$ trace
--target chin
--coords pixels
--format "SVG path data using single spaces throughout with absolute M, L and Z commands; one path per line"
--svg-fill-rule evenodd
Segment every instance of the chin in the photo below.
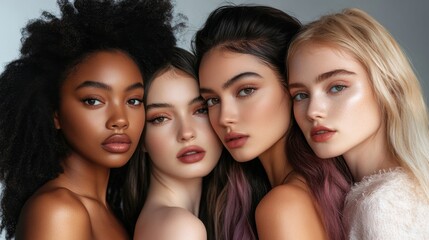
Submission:
M 118 168 L 122 167 L 127 163 L 129 159 L 122 160 L 121 158 L 121 160 L 113 161 L 109 162 L 108 167 L 111 168 Z
M 259 156 L 246 156 L 246 155 L 241 153 L 237 153 L 235 154 L 231 153 L 231 154 L 235 161 L 242 163 L 250 161 L 258 157 Z
M 333 152 L 329 151 L 328 152 L 326 148 L 322 149 L 324 150 L 314 149 L 313 150 L 314 152 L 317 156 L 318 157 L 322 159 L 323 159 L 331 158 L 336 157 L 340 155 Z

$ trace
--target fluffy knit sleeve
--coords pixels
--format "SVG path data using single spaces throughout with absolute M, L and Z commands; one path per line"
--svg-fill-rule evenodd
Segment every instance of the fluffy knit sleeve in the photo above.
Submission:
M 416 239 L 429 239 L 429 202 L 426 198 L 416 182 L 411 178 L 400 168 L 380 173 L 365 178 L 360 182 L 353 186 L 346 199 L 344 216 L 346 228 L 349 230 L 349 240 L 366 240 L 375 239 L 380 240 L 387 239 L 391 240 Z

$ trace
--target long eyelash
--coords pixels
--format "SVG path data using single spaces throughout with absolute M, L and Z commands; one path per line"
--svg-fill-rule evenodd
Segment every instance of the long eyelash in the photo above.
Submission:
M 146 121 L 151 123 L 155 123 L 156 120 L 160 118 L 167 118 L 167 116 L 162 115 L 158 115 L 147 119 Z
M 90 100 L 95 100 L 100 101 L 100 99 L 92 97 L 87 97 L 89 98 L 84 98 L 79 101 L 84 102 Z
M 241 91 L 242 92 L 244 90 L 249 90 L 249 89 L 253 91 L 249 94 L 244 95 L 246 96 L 239 96 L 242 97 L 249 97 L 249 96 L 254 94 L 254 93 L 257 89 L 256 87 L 252 86 L 244 86 L 238 90 L 237 95 L 238 97 Z
M 152 123 L 156 123 L 154 122 L 158 119 L 156 118 L 154 119 L 148 119 L 147 122 Z
M 143 103 L 143 99 L 137 98 L 134 98 L 130 99 L 126 102 L 132 101 L 130 100 L 135 100 L 139 101 L 139 104 L 142 105 Z
M 208 108 L 206 104 L 203 105 L 196 109 L 198 110 L 194 111 L 199 114 L 207 114 L 208 112 Z M 206 110 L 205 111 L 204 113 L 199 112 L 202 110 Z
M 141 102 L 142 104 L 143 102 L 143 98 L 133 98 L 133 100 L 137 100 Z
M 215 104 L 211 106 L 209 106 L 208 101 L 211 100 L 213 101 L 213 99 L 218 99 L 218 103 L 221 101 L 217 98 L 213 98 L 215 97 L 211 98 L 207 98 L 204 102 L 205 105 L 209 108 L 215 105 L 217 104 Z
M 147 122 L 153 123 L 153 122 L 159 118 L 160 117 L 155 117 L 157 118 L 147 119 Z
M 102 103 L 102 102 L 99 98 L 93 97 L 89 97 L 81 99 L 80 98 L 80 102 L 81 102 L 86 105 L 90 106 L 94 106 L 93 105 L 86 103 L 90 100 L 94 100 L 99 102 Z

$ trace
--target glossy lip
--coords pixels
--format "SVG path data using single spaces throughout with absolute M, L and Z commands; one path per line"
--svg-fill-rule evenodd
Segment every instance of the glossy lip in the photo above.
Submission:
M 178 152 L 176 156 L 181 162 L 186 163 L 194 163 L 200 161 L 204 158 L 206 152 L 205 151 L 203 148 L 193 145 L 195 146 L 190 146 L 183 148 Z
M 225 143 L 228 148 L 231 149 L 239 148 L 245 145 L 249 136 L 248 135 L 233 132 L 226 134 L 226 136 L 224 138 Z
M 102 145 L 103 149 L 111 153 L 124 153 L 128 151 L 130 149 L 131 145 L 131 141 L 128 135 L 124 134 L 114 134 L 109 137 L 103 141 Z
M 312 128 L 310 133 L 311 139 L 315 142 L 325 142 L 329 140 L 336 132 L 336 131 L 323 126 L 317 126 Z

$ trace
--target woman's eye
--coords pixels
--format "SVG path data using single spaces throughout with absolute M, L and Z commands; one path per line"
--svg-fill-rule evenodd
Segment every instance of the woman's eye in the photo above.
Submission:
M 99 100 L 94 98 L 88 98 L 86 99 L 81 100 L 84 104 L 92 106 L 97 106 L 103 103 Z
M 148 122 L 149 122 L 156 125 L 157 124 L 161 124 L 166 121 L 168 120 L 168 118 L 163 116 L 158 116 L 160 117 L 156 117 L 148 120 Z
M 128 104 L 135 106 L 137 106 L 142 105 L 143 101 L 140 99 L 130 99 L 129 101 L 128 99 Z
M 304 93 L 298 93 L 294 95 L 293 100 L 296 101 L 300 101 L 308 97 L 308 95 Z
M 347 87 L 343 85 L 337 85 L 333 86 L 330 90 L 331 92 L 336 93 L 341 91 L 345 89 Z
M 243 89 L 238 92 L 238 96 L 243 97 L 250 95 L 255 91 L 255 88 L 245 88 Z
M 209 107 L 213 106 L 219 103 L 219 99 L 217 98 L 210 98 L 206 100 L 206 105 Z
M 196 110 L 198 111 L 194 112 L 197 114 L 208 114 L 208 108 L 204 106 L 205 107 L 202 107 Z

